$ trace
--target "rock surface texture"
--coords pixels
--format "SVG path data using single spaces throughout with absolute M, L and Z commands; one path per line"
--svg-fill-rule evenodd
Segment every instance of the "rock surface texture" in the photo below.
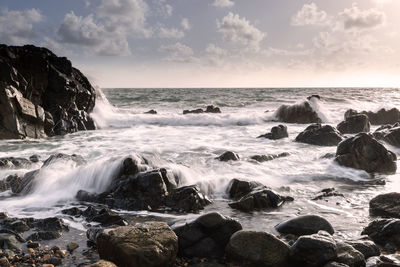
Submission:
M 42 138 L 49 136 L 66 134 L 82 130 L 92 130 L 96 128 L 94 122 L 88 115 L 94 108 L 96 95 L 95 90 L 85 76 L 77 69 L 72 67 L 71 61 L 64 57 L 58 57 L 46 48 L 41 48 L 30 45 L 22 46 L 14 46 L 0 45 L 0 139 Z

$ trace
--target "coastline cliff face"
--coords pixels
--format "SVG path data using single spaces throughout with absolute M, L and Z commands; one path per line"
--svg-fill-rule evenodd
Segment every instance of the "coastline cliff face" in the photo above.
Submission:
M 22 139 L 27 137 L 34 138 L 39 138 L 56 135 L 61 135 L 83 130 L 95 130 L 95 123 L 88 114 L 94 109 L 96 95 L 95 90 L 88 80 L 78 69 L 74 68 L 69 60 L 64 57 L 58 57 L 49 50 L 31 45 L 19 46 L 9 46 L 0 44 L 0 139 Z

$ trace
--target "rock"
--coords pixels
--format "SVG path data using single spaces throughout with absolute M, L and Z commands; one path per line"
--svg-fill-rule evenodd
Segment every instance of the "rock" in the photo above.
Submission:
M 157 113 L 157 111 L 153 109 L 150 110 L 146 112 L 143 113 L 145 114 L 151 114 L 156 115 Z
M 18 252 L 17 253 L 21 252 L 21 246 L 19 242 L 16 238 L 15 235 L 7 233 L 0 233 L 0 249 L 4 249 L 2 250 L 8 249 L 14 252 Z
M 71 216 L 78 217 L 82 215 L 82 210 L 80 210 L 80 209 L 76 207 L 71 207 L 73 208 L 65 209 L 61 210 L 61 213 L 64 214 Z
M 304 236 L 300 236 L 290 249 L 290 257 L 292 261 L 300 266 L 307 266 L 311 267 L 316 266 L 322 266 L 327 263 L 331 261 L 336 260 L 337 256 L 337 248 L 335 242 L 330 235 L 322 232 L 322 233 Z
M 271 132 L 263 135 L 258 136 L 258 138 L 265 138 L 275 140 L 285 138 L 289 136 L 287 131 L 287 127 L 284 125 L 279 125 L 271 128 Z
M 367 259 L 374 256 L 379 256 L 380 254 L 380 250 L 376 244 L 371 240 L 367 237 L 368 238 L 363 238 L 358 240 L 354 240 L 346 241 L 344 242 L 350 245 L 357 250 L 362 253 L 365 259 Z
M 343 242 L 338 242 L 336 243 L 337 247 L 337 257 L 335 261 L 346 265 L 352 267 L 365 267 L 366 265 L 365 259 L 363 254 L 350 245 Z
M 321 190 L 320 194 L 319 194 L 311 200 L 321 200 L 330 197 L 334 197 L 338 196 L 340 197 L 344 197 L 344 195 L 340 193 L 337 192 L 335 188 L 328 188 Z
M 74 154 L 70 155 L 60 153 L 52 155 L 49 158 L 44 161 L 42 167 L 46 167 L 52 164 L 57 161 L 71 161 L 75 162 L 78 166 L 86 164 L 86 161 L 82 156 Z
M 195 114 L 204 113 L 204 110 L 199 108 L 200 109 L 190 110 L 183 110 L 183 114 Z
M 354 134 L 362 132 L 369 132 L 370 130 L 370 123 L 367 115 L 361 114 L 357 114 L 359 115 L 349 116 L 342 122 L 338 124 L 337 128 L 340 133 L 345 134 Z
M 250 157 L 250 159 L 254 160 L 261 163 L 262 162 L 268 161 L 279 158 L 284 157 L 286 157 L 290 155 L 289 153 L 285 152 L 279 154 L 261 155 L 255 155 Z
M 191 258 L 195 257 L 204 258 L 223 258 L 226 245 L 227 245 L 232 234 L 242 229 L 241 224 L 237 221 L 226 217 L 216 212 L 203 215 L 191 222 L 173 229 L 178 237 L 179 249 L 179 255 L 185 257 Z
M 118 266 L 113 263 L 108 261 L 103 260 L 101 260 L 93 264 L 88 265 L 85 267 L 116 267 Z
M 27 247 L 30 248 L 38 248 L 40 247 L 40 243 L 36 242 L 34 242 L 30 240 L 30 241 L 27 242 Z
M 291 123 L 300 123 L 304 124 L 309 123 L 319 123 L 323 122 L 311 105 L 311 101 L 315 101 L 314 98 L 299 104 L 291 105 L 281 105 L 278 109 L 274 114 L 278 121 L 282 122 Z
M 393 108 L 389 110 L 383 108 L 376 112 L 366 111 L 358 112 L 354 110 L 350 110 L 346 111 L 345 116 L 346 117 L 353 115 L 359 114 L 363 114 L 367 116 L 372 125 L 376 125 L 393 124 L 400 121 L 400 112 L 397 108 Z
M 369 210 L 371 215 L 391 217 L 400 218 L 400 193 L 394 192 L 390 193 L 388 193 L 379 195 L 375 197 L 371 200 L 369 204 L 370 208 Z
M 385 125 L 377 129 L 373 134 L 373 135 L 376 139 L 381 140 L 387 143 L 396 147 L 400 147 L 400 123 L 397 123 L 393 125 Z
M 134 226 L 123 226 L 106 230 L 97 237 L 97 245 L 100 258 L 114 263 L 118 266 L 135 266 L 139 267 L 164 266 L 173 266 L 178 250 L 178 239 L 174 232 L 170 229 L 166 223 L 162 222 L 148 222 Z
M 223 154 L 216 158 L 217 159 L 221 161 L 225 161 L 224 162 L 232 160 L 232 161 L 236 161 L 239 160 L 239 155 L 235 153 L 230 151 L 227 151 L 223 153 Z
M 79 248 L 79 245 L 78 244 L 74 242 L 70 242 L 67 246 L 67 250 L 71 253 L 78 248 Z
M 31 162 L 36 163 L 40 161 L 40 156 L 35 154 L 35 155 L 30 156 L 29 159 Z
M 319 100 L 321 99 L 321 96 L 315 94 L 310 96 L 309 97 L 308 95 L 307 100 L 312 100 L 310 99 L 315 98 Z
M 298 142 L 322 146 L 335 146 L 339 144 L 343 140 L 343 136 L 332 126 L 328 125 L 321 126 L 321 124 L 313 124 L 308 127 L 296 137 L 295 141 Z
M 231 238 L 226 248 L 226 256 L 227 262 L 231 264 L 230 266 L 239 266 L 243 267 L 258 266 L 267 267 L 272 266 L 280 267 L 288 266 L 289 246 L 271 234 L 265 232 L 247 231 L 242 230 L 235 233 Z
M 221 111 L 219 107 L 216 107 L 212 105 L 208 105 L 210 106 L 207 106 L 205 112 L 208 113 L 221 113 Z
M 55 231 L 40 231 L 32 234 L 26 239 L 28 240 L 35 241 L 50 240 L 57 239 L 61 237 L 62 236 L 61 232 Z
M 21 138 L 38 138 L 75 132 L 79 130 L 90 130 L 95 129 L 94 121 L 87 115 L 93 110 L 96 95 L 95 90 L 84 75 L 78 70 L 72 67 L 71 62 L 63 57 L 58 57 L 46 48 L 40 48 L 32 45 L 14 46 L 0 45 L 0 63 L 1 67 L 0 73 L 0 114 L 3 114 L 0 121 L 0 139 Z
M 186 186 L 178 188 L 171 190 L 166 199 L 165 204 L 168 208 L 180 212 L 197 212 L 201 210 L 206 206 L 212 203 L 207 197 L 200 192 L 197 186 L 191 185 L 193 186 Z
M 340 263 L 333 261 L 328 263 L 324 265 L 322 266 L 324 267 L 349 267 L 349 265 L 341 263 Z
M 64 223 L 63 220 L 56 217 L 52 217 L 48 218 L 35 220 L 34 225 L 35 228 L 39 230 L 48 231 L 56 231 L 69 230 L 69 226 Z
M 299 216 L 294 218 L 283 222 L 275 226 L 275 228 L 279 233 L 284 234 L 293 234 L 298 236 L 315 234 L 322 230 L 327 232 L 333 236 L 334 231 L 333 227 L 327 220 L 320 216 L 316 215 L 305 215 L 303 216 Z
M 91 207 L 87 207 L 89 208 L 83 212 L 83 214 L 86 218 L 88 222 L 97 222 L 101 224 L 104 227 L 115 225 L 123 226 L 127 225 L 127 223 L 123 218 L 123 217 L 114 212 L 107 208 L 104 208 L 99 211 L 95 210 L 94 214 L 87 211 Z
M 380 220 L 375 220 L 371 222 L 368 226 L 364 228 L 361 234 L 363 235 L 367 235 L 376 243 L 384 247 L 393 248 L 399 251 L 400 247 L 400 239 L 398 238 L 400 235 L 400 219 L 378 219 Z
M 347 139 L 340 143 L 337 148 L 335 161 L 340 165 L 347 167 L 363 170 L 369 173 L 373 173 L 392 174 L 396 172 L 397 166 L 396 162 L 397 158 L 395 154 L 387 149 L 370 135 L 365 133 L 360 133 L 353 137 Z
M 5 157 L 7 158 L 0 158 L 0 169 L 4 168 L 5 169 L 17 169 L 30 167 L 32 164 L 32 162 L 30 160 L 23 158 Z
M 252 181 L 248 181 L 236 179 L 232 179 L 228 187 L 229 198 L 238 199 L 246 195 L 256 188 L 259 187 L 264 186 L 260 183 Z

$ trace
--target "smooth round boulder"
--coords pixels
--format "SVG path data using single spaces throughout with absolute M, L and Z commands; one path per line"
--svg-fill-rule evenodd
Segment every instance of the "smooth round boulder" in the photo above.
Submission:
M 319 232 L 320 230 L 324 230 L 330 234 L 334 234 L 334 230 L 331 224 L 327 220 L 320 216 L 316 215 L 303 215 L 305 216 L 300 216 L 283 222 L 275 226 L 275 228 L 279 233 L 284 234 L 293 234 L 298 236 L 314 234 Z
M 253 266 L 268 267 L 281 267 L 288 266 L 289 246 L 285 243 L 273 235 L 265 232 L 249 231 L 237 231 L 231 238 L 226 248 L 226 256 L 227 262 L 234 266 L 249 267 Z
M 340 165 L 356 169 L 363 170 L 370 173 L 392 174 L 396 172 L 397 166 L 396 162 L 397 158 L 395 154 L 387 149 L 380 143 L 370 135 L 366 133 L 360 133 L 353 137 L 347 139 L 340 143 L 337 148 L 335 161 Z
M 276 140 L 288 137 L 289 135 L 288 136 L 287 126 L 283 125 L 280 125 L 272 127 L 270 133 L 267 133 L 263 135 L 258 136 L 258 138 L 265 138 L 273 140 Z
M 347 117 L 345 121 L 343 121 L 337 125 L 337 127 L 338 131 L 342 134 L 354 134 L 362 132 L 369 132 L 370 130 L 370 123 L 367 115 L 362 114 L 361 114 L 356 115 Z
M 235 153 L 230 151 L 227 151 L 223 153 L 223 154 L 216 158 L 217 159 L 224 162 L 231 161 L 235 161 L 239 160 L 239 155 Z
M 152 267 L 173 266 L 178 252 L 178 238 L 168 225 L 163 222 L 147 222 L 134 226 L 123 226 L 112 229 L 108 229 L 97 236 L 97 246 L 100 258 L 114 263 L 118 266 Z
M 371 200 L 369 204 L 370 208 L 369 210 L 371 215 L 380 216 L 384 216 L 391 217 L 400 218 L 400 193 L 395 192 L 391 192 L 393 193 L 382 194 L 375 197 Z
M 302 132 L 296 137 L 295 141 L 298 142 L 304 143 L 321 146 L 335 146 L 343 140 L 343 136 L 333 127 L 329 125 L 323 125 L 319 124 L 313 124 L 309 126 Z

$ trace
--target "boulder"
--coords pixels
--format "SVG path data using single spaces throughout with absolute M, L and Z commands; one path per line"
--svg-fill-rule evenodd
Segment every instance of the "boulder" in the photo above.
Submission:
M 78 70 L 72 67 L 71 62 L 64 57 L 58 57 L 46 48 L 40 48 L 32 45 L 14 46 L 0 45 L 0 88 L 0 112 L 1 116 L 0 121 L 0 139 L 42 138 L 47 136 L 58 135 L 75 132 L 81 130 L 90 130 L 95 129 L 95 124 L 88 114 L 93 110 L 96 95 L 95 90 L 85 76 Z
M 312 123 L 321 123 L 322 121 L 315 110 L 313 108 L 310 103 L 311 98 L 309 101 L 306 101 L 299 104 L 291 105 L 283 105 L 279 107 L 276 111 L 274 115 L 278 121 L 288 123 L 299 123 L 303 124 Z
M 4 158 L 0 158 L 0 169 L 17 169 L 30 167 L 34 162 L 30 160 L 23 158 L 6 157 Z
M 365 259 L 363 254 L 352 246 L 346 243 L 342 242 L 338 242 L 336 243 L 337 247 L 337 257 L 335 261 L 339 263 L 345 264 L 350 267 L 365 267 L 366 265 Z
M 362 132 L 369 132 L 370 130 L 370 123 L 367 115 L 361 114 L 357 114 L 359 115 L 348 116 L 345 120 L 338 124 L 337 127 L 338 131 L 342 134 L 354 134 Z
M 239 160 L 239 155 L 235 153 L 230 151 L 227 151 L 223 153 L 223 154 L 216 158 L 217 159 L 221 161 L 225 161 L 223 162 L 230 161 L 235 161 Z
M 302 266 L 313 267 L 322 266 L 327 263 L 331 261 L 336 260 L 337 256 L 337 248 L 335 242 L 329 234 L 323 232 L 317 234 L 302 236 L 294 243 L 290 249 L 290 257 L 292 261 L 297 265 L 294 266 Z
M 373 135 L 376 139 L 381 140 L 391 145 L 396 147 L 400 147 L 400 123 L 397 123 L 393 125 L 385 125 L 378 128 L 373 134 Z
M 179 249 L 179 255 L 185 257 L 191 258 L 195 257 L 204 258 L 223 258 L 226 246 L 234 233 L 242 229 L 241 224 L 237 221 L 226 217 L 216 212 L 203 215 L 191 222 L 173 229 L 178 237 Z
M 208 113 L 221 113 L 221 112 L 220 108 L 212 105 L 208 105 L 210 106 L 207 106 L 205 112 Z
M 238 199 L 246 195 L 256 188 L 258 187 L 262 187 L 264 185 L 258 182 L 236 179 L 232 179 L 228 187 L 229 198 Z
M 373 173 L 392 174 L 396 172 L 397 166 L 396 162 L 397 158 L 395 154 L 387 149 L 370 135 L 365 133 L 360 133 L 353 137 L 347 139 L 340 143 L 337 148 L 335 161 L 340 165 L 347 167 L 363 170 L 369 173 Z
M 269 267 L 281 267 L 288 266 L 289 251 L 290 249 L 288 245 L 273 235 L 265 232 L 249 231 L 242 231 L 235 232 L 231 238 L 226 248 L 226 256 L 227 262 L 231 264 L 230 266 L 235 266 L 248 267 L 252 266 Z
M 142 267 L 152 267 L 173 266 L 178 252 L 178 238 L 168 225 L 163 222 L 146 222 L 132 226 L 123 226 L 112 229 L 108 229 L 97 236 L 97 247 L 101 259 L 110 261 L 121 267 L 129 266 Z
M 364 228 L 361 234 L 363 235 L 367 235 L 376 243 L 386 248 L 391 248 L 395 250 L 400 250 L 400 219 L 378 219 L 380 220 L 375 220 L 371 222 L 368 226 Z
M 289 156 L 290 154 L 286 152 L 285 152 L 278 154 L 260 155 L 254 155 L 249 158 L 251 159 L 261 163 L 264 162 L 273 160 L 278 158 L 285 157 Z
M 285 138 L 289 136 L 287 130 L 287 126 L 283 125 L 280 125 L 272 127 L 270 133 L 267 133 L 263 135 L 258 136 L 258 138 L 265 138 L 275 140 Z
M 4 249 L 2 250 L 8 249 L 14 252 L 21 252 L 21 246 L 20 242 L 16 239 L 15 235 L 7 233 L 0 233 L 0 249 Z
M 325 231 L 332 235 L 335 232 L 331 224 L 327 220 L 320 216 L 316 215 L 305 215 L 303 216 L 299 216 L 294 218 L 283 222 L 275 226 L 275 228 L 279 233 L 284 234 L 291 234 L 299 236 L 306 235 L 317 234 L 321 229 Z
M 391 217 L 400 218 L 400 193 L 394 192 L 391 193 L 381 194 L 375 197 L 370 201 L 369 205 L 370 209 L 369 210 L 371 215 Z
M 343 140 L 343 136 L 333 127 L 329 125 L 323 125 L 319 124 L 313 124 L 309 126 L 302 132 L 296 137 L 295 141 L 298 142 L 322 146 L 335 146 L 339 144 Z
M 345 118 L 351 116 L 358 114 L 363 114 L 367 116 L 368 116 L 370 122 L 373 126 L 374 125 L 395 124 L 396 122 L 400 122 L 400 112 L 397 108 L 393 108 L 389 110 L 382 108 L 376 112 L 368 111 L 364 111 L 358 112 L 352 109 L 348 110 L 345 114 Z
M 357 240 L 348 240 L 344 242 L 350 245 L 357 250 L 362 253 L 365 259 L 367 259 L 374 256 L 379 256 L 380 254 L 380 250 L 378 246 L 371 240 L 367 236 Z

